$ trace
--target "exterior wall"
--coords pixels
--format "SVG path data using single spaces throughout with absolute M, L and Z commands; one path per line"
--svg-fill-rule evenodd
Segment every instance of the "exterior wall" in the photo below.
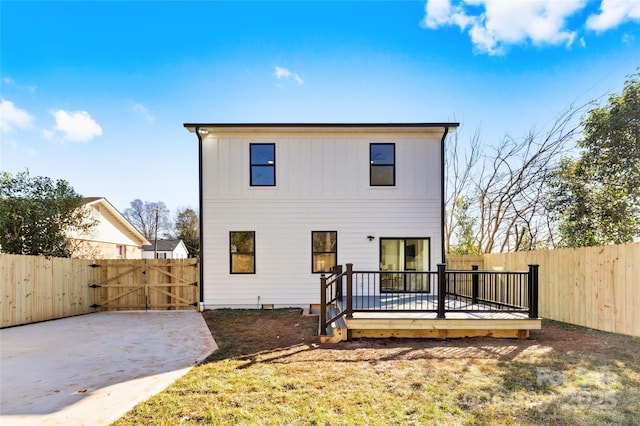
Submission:
M 342 133 L 331 132 L 293 133 L 209 134 L 203 141 L 203 282 L 205 307 L 259 307 L 263 304 L 282 306 L 308 306 L 319 302 L 319 274 L 311 274 L 311 231 L 338 231 L 338 264 L 353 263 L 356 270 L 379 270 L 380 238 L 430 238 L 430 269 L 434 271 L 441 258 L 441 150 L 442 127 L 428 132 Z M 396 187 L 369 187 L 369 143 L 396 143 Z M 276 143 L 276 187 L 250 187 L 249 143 Z M 256 245 L 256 274 L 230 275 L 229 231 L 255 231 Z M 369 242 L 368 235 L 376 237 Z
M 88 234 L 79 234 L 69 235 L 74 242 L 73 244 L 76 248 L 72 257 L 83 258 L 89 258 L 112 259 L 117 258 L 140 259 L 142 255 L 141 246 L 141 242 L 121 223 L 120 219 L 116 217 L 105 207 L 99 204 L 87 206 L 91 211 L 92 218 L 99 222 Z M 124 251 L 123 256 L 119 256 L 117 250 L 117 246 L 122 246 Z
M 142 251 L 142 259 L 154 259 L 154 251 Z M 171 252 L 163 251 L 158 250 L 157 253 L 168 253 L 167 258 L 169 258 Z
M 171 258 L 176 259 L 184 259 L 188 258 L 188 251 L 185 246 L 183 241 L 180 241 L 178 245 L 174 250 L 171 255 Z
M 179 257 L 175 257 L 173 252 L 171 251 L 166 251 L 158 250 L 157 253 L 159 254 L 163 254 L 166 256 L 161 258 L 165 259 L 170 259 L 177 258 Z M 154 251 L 143 251 L 142 254 L 142 258 L 145 259 L 154 259 Z
M 72 239 L 72 245 L 74 248 L 73 258 L 88 259 L 114 259 L 118 258 L 129 259 L 142 259 L 142 252 L 140 246 L 116 244 L 108 242 L 106 242 Z M 117 246 L 121 246 L 124 253 L 123 257 L 118 255 Z

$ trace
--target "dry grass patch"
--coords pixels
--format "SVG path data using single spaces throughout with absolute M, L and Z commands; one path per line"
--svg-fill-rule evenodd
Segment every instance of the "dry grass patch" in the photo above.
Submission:
M 567 425 L 636 424 L 640 399 L 640 339 L 547 322 L 542 331 L 533 331 L 529 340 L 478 338 L 445 341 L 398 339 L 363 340 L 320 346 L 317 337 L 317 317 L 303 317 L 299 309 L 267 311 L 208 311 L 203 314 L 220 349 L 199 366 L 162 393 L 139 405 L 115 424 L 175 425 L 182 424 L 354 425 L 423 424 L 533 424 Z

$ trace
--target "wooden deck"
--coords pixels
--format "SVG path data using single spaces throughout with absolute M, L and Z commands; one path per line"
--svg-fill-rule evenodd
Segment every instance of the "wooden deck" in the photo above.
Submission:
M 395 337 L 436 338 L 440 339 L 483 336 L 526 339 L 529 335 L 529 330 L 541 328 L 541 319 L 529 319 L 525 314 L 513 313 L 450 313 L 445 320 L 437 318 L 435 313 L 354 313 L 354 317 L 345 319 L 348 338 L 371 337 Z
M 538 265 L 529 265 L 529 271 L 479 271 L 476 267 L 470 271 L 456 271 L 446 270 L 446 265 L 439 263 L 437 272 L 421 271 L 353 271 L 353 264 L 346 264 L 346 270 L 338 265 L 329 277 L 321 275 L 320 333 L 322 342 L 334 342 L 363 337 L 381 338 L 394 337 L 434 338 L 440 339 L 483 336 L 526 339 L 531 329 L 541 329 L 541 320 L 538 316 Z M 402 276 L 403 287 L 384 285 L 389 274 Z M 406 282 L 413 283 L 418 282 L 424 285 L 406 287 Z
M 334 327 L 327 336 L 321 336 L 321 342 L 337 342 L 357 338 L 432 338 L 441 339 L 485 336 L 487 337 L 528 339 L 530 330 L 542 329 L 541 318 L 530 319 L 527 313 L 517 312 L 491 311 L 489 306 L 479 304 L 473 305 L 468 301 L 446 298 L 446 304 L 461 310 L 468 309 L 468 312 L 447 312 L 445 319 L 438 318 L 435 309 L 435 297 L 431 295 L 412 295 L 369 296 L 365 298 L 354 298 L 353 304 L 354 310 L 353 315 L 335 323 Z M 380 307 L 378 311 L 357 311 L 357 309 L 371 308 L 375 306 Z M 417 305 L 425 311 L 416 312 Z

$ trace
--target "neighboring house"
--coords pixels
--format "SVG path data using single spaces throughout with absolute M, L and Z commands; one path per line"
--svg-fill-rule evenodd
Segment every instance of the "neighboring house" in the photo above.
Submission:
M 90 209 L 90 218 L 96 221 L 97 225 L 88 233 L 82 234 L 69 234 L 73 249 L 72 257 L 98 259 L 140 259 L 142 255 L 142 246 L 150 243 L 115 207 L 104 198 L 100 197 L 83 198 L 85 208 Z
M 184 243 L 181 239 L 159 239 L 156 246 L 156 240 L 151 240 L 149 245 L 144 245 L 142 248 L 142 259 L 151 259 L 155 258 L 162 259 L 183 259 L 188 257 L 188 251 Z
M 198 136 L 200 159 L 201 268 L 201 300 L 206 308 L 227 307 L 307 307 L 320 303 L 319 276 L 337 264 L 354 263 L 359 270 L 378 270 L 420 271 L 435 270 L 437 264 L 443 262 L 444 164 L 444 142 L 448 133 L 458 127 L 457 123 L 362 124 L 188 124 L 184 127 Z M 394 288 L 395 282 L 387 282 L 388 288 Z

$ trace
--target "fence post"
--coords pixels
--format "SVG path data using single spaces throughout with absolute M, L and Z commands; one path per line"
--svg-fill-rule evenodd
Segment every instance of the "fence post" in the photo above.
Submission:
M 445 272 L 446 264 L 437 264 L 438 284 L 437 307 L 437 318 L 441 319 L 445 319 L 445 307 L 446 285 L 446 277 Z
M 353 282 L 352 278 L 353 272 L 353 263 L 346 263 L 346 271 L 347 283 L 346 281 L 347 289 L 347 299 L 346 318 L 353 318 L 353 290 L 352 286 Z
M 327 318 L 326 295 L 326 277 L 324 273 L 322 273 L 320 278 L 321 288 L 321 292 L 320 296 L 321 300 L 320 309 L 320 335 L 327 336 Z
M 529 294 L 529 318 L 538 318 L 538 288 L 539 264 L 529 264 L 528 278 Z
M 473 273 L 472 276 L 472 304 L 477 304 L 478 302 L 479 288 L 479 278 L 478 273 Z M 472 270 L 474 271 L 478 271 L 479 267 L 476 263 L 472 265 Z

